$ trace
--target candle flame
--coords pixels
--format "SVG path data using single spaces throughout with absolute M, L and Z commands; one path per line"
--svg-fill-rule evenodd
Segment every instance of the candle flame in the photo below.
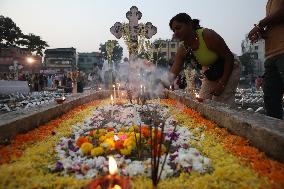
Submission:
M 198 97 L 199 99 L 199 94 L 198 93 L 195 94 L 197 99 Z
M 117 165 L 116 161 L 113 156 L 109 156 L 109 172 L 112 176 L 113 175 L 116 173 L 117 173 Z
M 113 85 L 113 88 L 115 88 L 115 85 Z
M 65 100 L 65 96 L 64 97 L 63 95 L 62 100 Z
M 171 91 L 172 87 L 170 84 L 170 89 Z
M 120 189 L 122 188 L 118 185 L 116 185 L 115 184 L 114 189 Z
M 113 96 L 111 94 L 111 100 L 113 103 Z
M 101 88 L 98 89 L 101 90 Z

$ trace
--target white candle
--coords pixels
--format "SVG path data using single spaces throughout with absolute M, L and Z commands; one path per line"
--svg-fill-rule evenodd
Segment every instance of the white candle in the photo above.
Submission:
M 118 83 L 117 82 L 118 88 L 118 98 L 120 98 L 119 87 L 120 89 L 120 84 Z
M 113 116 L 113 110 L 114 106 L 113 108 L 114 101 L 113 103 L 114 100 L 112 94 L 111 97 L 111 105 L 112 103 L 111 112 L 111 119 Z
M 118 171 L 117 164 L 113 156 L 109 156 L 109 173 L 112 175 L 116 174 Z
M 199 94 L 197 93 L 195 93 L 196 98 L 199 98 Z
M 143 85 L 140 86 L 141 90 L 140 92 L 142 96 L 143 93 L 142 88 L 143 90 Z
M 114 99 L 116 95 L 115 92 L 115 85 L 113 85 L 114 95 Z

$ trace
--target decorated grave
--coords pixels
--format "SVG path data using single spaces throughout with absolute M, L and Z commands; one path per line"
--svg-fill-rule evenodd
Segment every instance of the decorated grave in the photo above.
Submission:
M 106 98 L 111 93 L 102 91 L 89 94 L 89 99 L 85 96 L 55 105 L 49 109 L 70 107 L 70 111 L 66 111 L 63 115 L 48 122 L 24 134 L 18 134 L 10 139 L 10 144 L 0 146 L 0 184 L 1 188 L 96 188 L 100 187 L 105 188 L 111 187 L 116 188 L 249 188 L 283 188 L 284 168 L 283 157 L 279 157 L 275 154 L 266 155 L 260 150 L 252 146 L 250 140 L 232 134 L 225 128 L 220 128 L 217 124 L 186 105 L 189 101 L 194 108 L 199 107 L 201 112 L 206 115 L 205 106 L 214 107 L 210 102 L 199 102 L 176 93 L 168 91 L 165 99 L 157 99 L 147 100 L 144 104 L 130 103 L 128 99 L 117 98 L 113 100 Z M 215 111 L 219 111 L 220 117 L 218 122 L 222 125 L 222 106 L 215 106 Z M 112 157 L 115 161 L 114 170 L 110 166 Z M 227 127 L 234 132 L 241 129 L 237 127 L 235 131 L 232 125 Z M 73 108 L 71 104 L 75 102 L 78 107 Z M 278 161 L 271 159 L 271 155 L 280 160 Z M 94 97 L 103 99 L 93 101 Z M 279 144 L 275 140 L 275 145 Z
M 145 188 L 256 188 L 284 188 L 284 142 L 283 121 L 268 118 L 264 116 L 243 113 L 220 104 L 200 99 L 196 99 L 174 91 L 166 91 L 163 99 L 144 97 L 145 87 L 151 90 L 140 73 L 133 76 L 139 81 L 124 91 L 116 90 L 115 84 L 112 91 L 98 91 L 71 97 L 57 104 L 51 104 L 40 109 L 20 113 L 12 112 L 1 118 L 0 131 L 0 188 L 112 188 L 116 189 Z M 123 37 L 128 46 L 130 54 L 130 60 L 134 60 L 140 45 L 137 35 L 149 38 L 156 33 L 156 29 L 151 23 L 137 24 L 142 14 L 134 5 L 126 15 L 129 20 L 129 24 L 116 23 L 110 30 L 118 38 Z M 108 61 L 112 72 L 112 53 L 113 45 L 110 40 L 107 46 Z M 132 97 L 131 91 L 137 92 Z M 121 95 L 127 93 L 127 98 Z M 142 82 L 141 91 L 139 87 Z

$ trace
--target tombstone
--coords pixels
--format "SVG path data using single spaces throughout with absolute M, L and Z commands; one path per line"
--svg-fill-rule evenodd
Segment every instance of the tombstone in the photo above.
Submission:
M 0 94 L 6 95 L 18 92 L 21 93 L 26 94 L 30 92 L 30 89 L 27 81 L 8 80 L 0 80 Z

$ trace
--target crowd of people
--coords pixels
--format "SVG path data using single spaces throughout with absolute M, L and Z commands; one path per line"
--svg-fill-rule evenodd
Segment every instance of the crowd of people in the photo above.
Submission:
M 30 88 L 30 92 L 31 91 L 53 90 L 59 88 L 63 89 L 67 93 L 71 93 L 72 91 L 72 82 L 74 82 L 70 76 L 66 73 L 67 74 L 54 74 L 34 73 L 19 73 L 16 79 L 15 74 L 11 73 L 1 73 L 0 76 L 0 80 L 12 80 L 27 81 L 28 84 Z M 83 88 L 83 87 L 87 81 L 87 80 L 84 76 L 80 76 L 76 79 L 78 92 L 82 92 Z

